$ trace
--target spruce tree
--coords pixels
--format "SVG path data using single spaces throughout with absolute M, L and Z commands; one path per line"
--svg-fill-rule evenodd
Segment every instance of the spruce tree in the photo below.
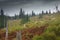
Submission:
M 29 20 L 29 16 L 27 15 L 29 14 L 25 15 L 25 17 L 21 19 L 21 24 L 24 24 L 28 22 Z
M 29 18 L 28 13 L 25 17 L 25 22 L 26 24 L 29 20 Z
M 19 18 L 23 18 L 24 16 L 24 12 L 21 7 L 20 11 Z
M 33 10 L 32 12 L 32 16 L 35 16 L 35 14 Z
M 0 21 L 0 28 L 3 28 L 4 26 L 4 11 L 1 9 Z
M 42 14 L 44 14 L 44 11 L 42 9 Z
M 51 14 L 51 10 L 49 10 L 49 14 Z
M 46 14 L 48 14 L 48 11 L 46 11 Z
M 17 16 L 16 13 L 14 19 L 17 19 Z

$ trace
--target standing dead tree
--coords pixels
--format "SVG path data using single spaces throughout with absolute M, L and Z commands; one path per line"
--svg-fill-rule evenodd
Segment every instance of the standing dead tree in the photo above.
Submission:
M 8 24 L 7 20 L 8 22 L 8 17 L 6 15 L 6 18 L 5 21 L 6 19 L 5 23 L 6 29 L 6 33 L 5 40 L 8 40 Z
M 21 32 L 22 31 L 18 31 L 16 36 L 17 40 L 22 40 L 22 36 L 20 35 L 22 35 Z

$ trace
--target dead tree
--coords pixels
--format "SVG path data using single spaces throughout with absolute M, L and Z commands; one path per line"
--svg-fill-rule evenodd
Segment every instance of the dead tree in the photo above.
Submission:
M 8 24 L 7 20 L 8 22 L 8 17 L 6 15 L 5 27 L 6 25 L 6 33 L 5 40 L 8 40 Z
M 18 32 L 17 33 L 16 37 L 17 39 L 18 40 L 22 40 L 21 31 L 20 31 Z

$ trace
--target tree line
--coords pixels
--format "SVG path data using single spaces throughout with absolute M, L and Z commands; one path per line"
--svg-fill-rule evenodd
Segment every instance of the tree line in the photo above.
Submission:
M 13 16 L 8 16 L 4 15 L 4 12 L 2 8 L 0 11 L 0 28 L 2 28 L 6 26 L 7 20 L 7 19 L 12 20 L 10 19 L 14 20 L 18 19 L 22 19 L 21 23 L 23 24 L 27 22 L 28 22 L 30 17 L 37 16 L 33 10 L 32 11 L 30 16 L 28 13 L 26 15 L 25 12 L 21 7 L 19 14 L 19 15 L 14 14 L 16 15 L 12 17 Z M 42 16 L 48 14 L 46 15 L 51 14 L 51 10 L 50 9 L 48 13 L 48 11 L 44 12 L 42 9 L 42 13 L 39 13 L 39 18 L 42 18 Z M 56 7 L 56 9 L 57 9 L 57 8 Z
M 18 19 L 22 19 L 21 24 L 23 24 L 29 21 L 29 17 L 37 16 L 36 15 L 34 11 L 30 12 L 33 14 L 31 15 L 27 14 L 29 13 L 25 14 L 25 12 L 21 7 L 19 15 L 14 14 L 16 15 L 12 17 L 4 15 L 4 12 L 2 8 L 0 11 L 0 28 L 2 28 L 6 27 L 7 20 L 8 19 L 6 18 L 15 20 Z M 40 17 L 45 14 L 46 14 L 48 14 L 47 10 L 46 13 L 43 12 L 45 11 L 42 11 L 42 14 L 39 14 Z M 48 12 L 51 13 L 51 11 Z

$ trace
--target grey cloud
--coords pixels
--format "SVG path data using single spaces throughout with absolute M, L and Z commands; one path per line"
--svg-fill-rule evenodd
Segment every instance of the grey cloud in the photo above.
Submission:
M 18 2 L 21 1 L 19 2 L 24 1 L 60 1 L 58 0 L 0 0 L 0 1 L 4 1 L 13 2 Z
M 24 10 L 26 10 L 27 11 L 30 12 L 30 11 L 27 10 L 31 10 L 32 8 L 34 8 L 34 10 L 38 10 L 40 12 L 40 10 L 41 8 L 43 8 L 43 10 L 45 10 L 48 9 L 48 7 L 50 7 L 51 6 L 51 9 L 52 9 L 53 5 L 56 3 L 56 1 L 58 1 L 60 5 L 60 0 L 0 0 L 0 8 L 3 8 L 5 12 L 6 13 L 12 14 L 13 13 L 13 14 L 19 12 L 19 8 L 21 8 L 21 7 L 24 8 Z M 16 12 L 16 11 L 18 11 Z M 55 2 L 54 2 L 55 1 Z M 40 9 L 39 8 L 40 8 Z M 13 11 L 14 11 L 14 12 Z

